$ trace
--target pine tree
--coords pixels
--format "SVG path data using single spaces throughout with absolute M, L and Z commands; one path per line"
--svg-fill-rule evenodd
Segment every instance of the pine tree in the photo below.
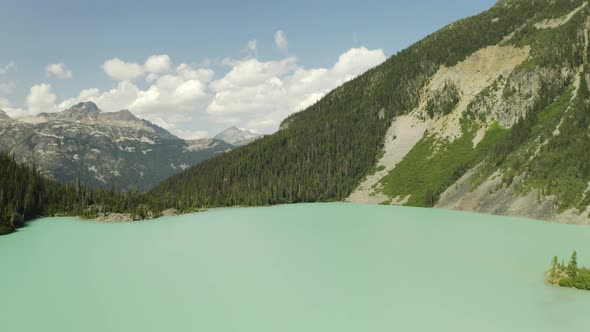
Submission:
M 554 256 L 552 260 L 552 267 L 550 273 L 550 277 L 556 277 L 557 273 L 559 261 L 558 263 L 558 257 L 556 256 Z
M 568 274 L 570 277 L 574 277 L 576 276 L 578 271 L 577 258 L 577 252 L 574 250 L 571 257 L 567 268 Z

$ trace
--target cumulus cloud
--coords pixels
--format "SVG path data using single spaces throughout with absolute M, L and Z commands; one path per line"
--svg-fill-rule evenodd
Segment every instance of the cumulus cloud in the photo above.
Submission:
M 204 130 L 200 131 L 195 131 L 187 130 L 177 129 L 173 131 L 179 136 L 185 139 L 192 140 L 200 139 L 205 138 L 210 138 L 211 136 L 209 132 Z
M 129 62 L 125 62 L 117 58 L 112 58 L 114 59 L 107 60 L 102 66 L 103 69 L 108 76 L 115 80 L 122 81 L 135 79 L 143 75 L 144 71 L 143 67 L 136 63 Z
M 31 87 L 29 95 L 27 96 L 26 103 L 30 114 L 34 114 L 42 112 L 51 112 L 56 111 L 55 103 L 57 99 L 56 95 L 52 92 L 52 88 L 50 84 L 38 84 Z
M 287 54 L 288 52 L 288 43 L 287 38 L 285 34 L 282 30 L 277 30 L 279 31 L 276 31 L 274 36 L 275 44 L 283 53 Z
M 239 124 L 245 127 L 262 132 L 271 132 L 277 129 L 280 122 L 289 115 L 310 106 L 334 88 L 384 61 L 385 56 L 382 50 L 371 50 L 363 47 L 352 49 L 342 54 L 331 68 L 323 68 L 307 69 L 299 65 L 296 58 L 291 57 L 281 61 L 261 62 L 255 59 L 250 59 L 234 63 L 232 69 L 222 78 L 211 83 L 212 89 L 215 93 L 213 99 L 207 108 L 211 120 L 218 123 L 229 124 Z
M 241 61 L 235 61 L 228 63 L 232 68 L 222 79 L 212 82 L 211 87 L 216 91 L 225 91 L 244 86 L 249 86 L 259 84 L 268 80 L 271 78 L 282 76 L 291 71 L 297 68 L 297 60 L 294 56 L 278 61 L 261 62 L 256 59 L 249 59 Z
M 126 62 L 118 58 L 114 58 L 106 61 L 102 66 L 103 69 L 108 76 L 115 80 L 122 81 L 133 80 L 145 75 L 145 79 L 149 83 L 156 81 L 160 76 L 169 73 L 172 69 L 172 62 L 169 56 L 164 54 L 165 55 L 152 55 L 141 65 L 135 62 Z
M 83 90 L 75 97 L 58 102 L 50 84 L 40 84 L 32 87 L 26 102 L 26 109 L 11 108 L 7 100 L 1 102 L 9 115 L 25 115 L 66 109 L 79 102 L 94 101 L 103 111 L 110 112 L 127 109 L 139 116 L 157 124 L 184 138 L 200 138 L 209 134 L 212 125 L 217 128 L 232 125 L 262 133 L 270 133 L 276 130 L 284 118 L 313 104 L 334 88 L 384 61 L 386 57 L 381 49 L 372 50 L 362 47 L 351 49 L 340 55 L 332 66 L 325 68 L 305 68 L 294 55 L 282 59 L 265 61 L 249 56 L 243 59 L 226 58 L 215 63 L 229 68 L 220 76 L 216 77 L 213 69 L 204 66 L 184 63 L 175 66 L 168 55 L 156 55 L 148 58 L 143 65 L 114 58 L 105 62 L 103 68 L 109 76 L 120 82 L 107 91 L 93 88 Z M 281 32 L 276 45 L 287 49 L 286 37 Z M 134 82 L 139 76 L 144 76 L 146 81 Z M 249 43 L 249 49 L 254 50 L 255 43 Z
M 177 75 L 187 80 L 198 80 L 205 83 L 211 81 L 214 75 L 214 71 L 212 69 L 204 68 L 194 68 L 193 66 L 183 63 L 176 68 Z
M 171 66 L 172 66 L 170 57 L 167 55 L 154 55 L 149 57 L 146 61 L 144 65 L 145 71 L 155 74 L 163 74 L 167 73 L 171 70 Z
M 61 63 L 57 63 L 55 64 L 49 64 L 46 68 L 46 76 L 49 77 L 54 76 L 61 79 L 71 79 L 73 76 L 73 72 L 67 68 L 65 64 Z
M 110 112 L 127 109 L 139 117 L 147 119 L 183 137 L 200 138 L 203 132 L 181 129 L 180 125 L 185 125 L 193 119 L 194 115 L 205 108 L 211 96 L 207 93 L 207 85 L 211 80 L 214 74 L 213 70 L 209 69 L 197 68 L 187 64 L 181 64 L 174 71 L 164 75 L 156 76 L 148 87 L 142 88 L 129 80 L 124 80 L 120 82 L 112 89 L 102 92 L 97 89 L 88 89 L 81 91 L 78 96 L 63 101 L 58 105 L 58 109 L 65 109 L 77 103 L 90 100 L 96 103 L 103 111 Z

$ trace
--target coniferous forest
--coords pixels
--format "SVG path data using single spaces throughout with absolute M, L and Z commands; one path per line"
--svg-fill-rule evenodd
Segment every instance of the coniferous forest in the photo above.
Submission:
M 104 213 L 127 213 L 134 219 L 141 219 L 157 216 L 163 205 L 147 196 L 136 192 L 126 193 L 99 189 L 95 190 L 89 189 L 80 184 L 74 185 L 68 185 L 44 178 L 33 168 L 16 163 L 11 157 L 0 153 L 0 234 L 12 233 L 16 228 L 23 227 L 25 221 L 36 217 L 45 216 L 63 215 L 80 216 L 86 218 L 94 218 Z

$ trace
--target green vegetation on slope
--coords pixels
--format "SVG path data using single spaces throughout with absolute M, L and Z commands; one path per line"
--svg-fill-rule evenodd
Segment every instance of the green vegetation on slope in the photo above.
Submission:
M 590 203 L 590 198 L 588 191 L 590 187 L 590 95 L 585 79 L 582 79 L 576 98 L 563 118 L 563 122 L 557 129 L 559 133 L 548 139 L 547 143 L 542 146 L 538 154 L 532 161 L 526 170 L 528 175 L 525 184 L 543 189 L 544 195 L 557 195 L 561 209 L 576 207 L 585 209 Z
M 412 195 L 406 204 L 411 206 L 430 207 L 436 204 L 441 193 L 447 188 L 454 183 L 469 170 L 482 163 L 478 170 L 478 175 L 474 184 L 478 184 L 489 176 L 500 167 L 505 173 L 505 182 L 510 183 L 515 175 L 520 174 L 519 167 L 525 163 L 519 158 L 531 158 L 527 155 L 536 151 L 526 144 L 531 139 L 537 140 L 547 135 L 551 135 L 569 103 L 572 93 L 571 88 L 561 96 L 545 107 L 550 101 L 546 98 L 536 104 L 526 118 L 522 118 L 511 129 L 506 129 L 495 123 L 488 129 L 482 141 L 474 148 L 472 142 L 478 127 L 466 117 L 462 120 L 463 128 L 463 135 L 452 142 L 438 139 L 427 133 L 393 170 L 385 177 L 381 181 L 384 187 L 382 192 L 392 197 Z M 546 92 L 545 96 L 551 97 L 550 92 Z
M 542 106 L 549 102 L 549 97 L 561 91 L 542 90 L 541 96 L 545 96 L 529 111 L 527 117 L 522 119 L 510 129 L 509 134 L 499 141 L 486 163 L 480 170 L 478 181 L 482 181 L 498 169 L 502 170 L 504 184 L 509 185 L 517 175 L 524 175 L 523 180 L 516 187 L 517 191 L 524 194 L 534 190 L 538 191 L 540 197 L 555 197 L 561 211 L 570 208 L 577 208 L 582 212 L 590 203 L 590 196 L 588 191 L 590 180 L 590 148 L 590 100 L 586 80 L 582 78 L 577 95 L 573 99 L 573 89 L 570 88 L 546 107 Z
M 550 6 L 540 7 L 535 19 L 525 24 L 509 39 L 502 43 L 521 47 L 532 45 L 531 57 L 508 77 L 501 77 L 481 92 L 469 106 L 463 120 L 463 136 L 450 142 L 428 133 L 389 174 L 380 181 L 387 196 L 401 198 L 411 195 L 406 205 L 417 206 L 432 206 L 436 204 L 441 193 L 477 164 L 475 175 L 471 180 L 473 187 L 477 186 L 499 169 L 502 173 L 504 184 L 509 185 L 517 175 L 526 175 L 525 181 L 516 188 L 521 194 L 540 188 L 545 195 L 557 195 L 562 209 L 573 206 L 584 207 L 590 205 L 590 193 L 584 191 L 588 188 L 590 180 L 586 172 L 589 149 L 588 135 L 579 135 L 589 128 L 585 116 L 590 114 L 583 109 L 581 101 L 574 109 L 581 110 L 568 113 L 561 126 L 565 134 L 555 135 L 555 130 L 566 112 L 572 97 L 573 74 L 557 80 L 551 74 L 561 68 L 567 68 L 572 74 L 584 63 L 584 44 L 583 25 L 587 15 L 578 14 L 566 24 L 554 29 L 537 29 L 533 24 L 541 19 L 560 17 L 580 6 L 582 2 L 559 2 Z M 510 129 L 503 129 L 496 125 L 491 128 L 476 149 L 472 147 L 471 142 L 478 127 L 490 121 L 488 110 L 494 106 L 497 91 L 502 91 L 502 98 L 531 99 L 532 104 Z M 427 110 L 430 115 L 447 113 L 447 107 L 454 107 L 448 91 L 444 96 L 436 96 L 437 105 L 428 101 Z M 528 93 L 523 84 L 537 88 Z M 516 2 L 507 1 L 502 4 L 513 6 Z M 519 75 L 528 78 L 523 81 L 519 80 Z M 572 114 L 581 113 L 574 120 Z M 584 81 L 579 91 L 584 91 Z M 533 84 L 537 76 L 539 81 Z M 493 100 L 487 105 L 486 100 Z
M 506 135 L 500 138 L 489 152 L 486 162 L 479 172 L 479 181 L 482 181 L 498 169 L 502 170 L 504 174 L 504 182 L 508 184 L 512 181 L 515 176 L 522 173 L 521 169 L 536 153 L 536 148 L 540 142 L 538 140 L 544 140 L 553 135 L 553 133 L 568 105 L 571 97 L 572 91 L 571 89 L 566 90 L 563 94 L 552 101 L 553 96 L 561 92 L 548 89 L 546 84 L 542 84 L 540 91 L 541 97 L 534 103 L 532 108 L 527 112 L 527 116 L 519 119 L 519 121 L 508 130 Z
M 548 274 L 548 280 L 550 283 L 564 287 L 575 288 L 585 290 L 590 290 L 590 269 L 582 267 L 578 267 L 577 258 L 577 253 L 575 250 L 571 256 L 570 260 L 566 266 L 563 262 L 559 262 L 558 257 L 554 257 L 552 261 L 552 266 Z
M 427 133 L 392 171 L 380 181 L 384 185 L 383 193 L 391 197 L 402 197 L 411 196 L 405 205 L 424 207 L 431 207 L 435 205 L 441 193 L 449 186 L 457 181 L 468 170 L 476 165 L 497 143 L 505 135 L 507 130 L 495 123 L 488 129 L 484 138 L 474 149 L 473 144 L 473 139 L 477 130 L 469 120 L 463 118 L 463 135 L 452 142 L 445 140 L 440 140 Z

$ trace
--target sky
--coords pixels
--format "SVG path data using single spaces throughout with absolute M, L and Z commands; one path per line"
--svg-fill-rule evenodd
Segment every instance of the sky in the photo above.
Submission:
M 209 137 L 231 126 L 266 134 L 274 132 L 285 117 L 312 104 L 334 88 L 375 66 L 415 42 L 455 20 L 481 12 L 492 6 L 496 0 L 459 0 L 309 1 L 174 1 L 0 0 L 0 108 L 13 117 L 29 116 L 42 112 L 58 112 L 82 101 L 93 101 L 105 112 L 128 109 L 138 116 L 162 126 L 178 136 L 189 139 Z

